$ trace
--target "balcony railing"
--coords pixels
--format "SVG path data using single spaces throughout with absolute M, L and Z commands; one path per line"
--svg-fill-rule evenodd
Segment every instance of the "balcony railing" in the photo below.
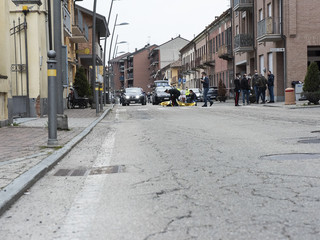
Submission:
M 269 17 L 271 18 L 264 19 L 258 22 L 257 40 L 260 42 L 264 42 L 277 41 L 281 40 L 281 31 L 280 18 L 273 18 Z
M 81 11 L 78 10 L 76 15 L 75 18 L 75 22 L 72 26 L 72 36 L 71 40 L 76 43 L 83 43 L 88 42 L 89 37 L 88 28 L 87 24 L 83 21 L 83 17 Z
M 233 55 L 232 57 L 232 48 L 231 44 L 227 44 L 229 45 L 222 45 L 218 50 L 218 57 L 223 59 L 226 60 L 232 59 Z
M 67 6 L 63 6 L 63 20 L 64 30 L 65 32 L 69 37 L 72 36 L 71 21 L 71 16 L 67 8 L 65 7 Z
M 236 11 L 246 11 L 252 9 L 254 4 L 253 5 L 253 0 L 234 0 L 233 10 Z
M 253 40 L 253 36 L 249 34 L 239 34 L 235 36 L 234 41 L 234 51 L 237 52 L 248 52 L 253 51 L 253 45 L 254 41 Z

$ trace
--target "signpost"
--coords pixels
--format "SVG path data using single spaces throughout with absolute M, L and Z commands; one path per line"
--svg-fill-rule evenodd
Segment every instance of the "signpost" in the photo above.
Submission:
M 270 48 L 270 52 L 285 52 L 285 48 Z

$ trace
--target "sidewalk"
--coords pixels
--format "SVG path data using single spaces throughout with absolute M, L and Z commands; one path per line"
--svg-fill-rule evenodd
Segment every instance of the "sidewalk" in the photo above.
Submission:
M 87 135 L 98 122 L 104 118 L 113 107 L 113 105 L 106 105 L 103 111 L 97 117 L 95 109 L 68 109 L 63 112 L 68 116 L 68 123 L 69 131 L 57 131 L 58 144 L 62 148 L 47 148 L 48 134 L 48 118 L 26 118 L 16 119 L 13 126 L 0 128 L 0 215 L 29 188 L 62 158 L 80 141 Z

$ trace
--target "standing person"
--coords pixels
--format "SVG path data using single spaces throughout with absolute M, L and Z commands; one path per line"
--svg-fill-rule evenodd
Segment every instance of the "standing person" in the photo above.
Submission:
M 260 103 L 264 104 L 265 102 L 265 95 L 267 83 L 267 79 L 262 75 L 260 75 L 258 80 L 259 86 L 259 96 L 261 95 L 262 102 Z
M 249 85 L 248 80 L 246 76 L 246 74 L 244 74 L 243 77 L 240 82 L 240 87 L 242 92 L 243 104 L 244 106 L 245 104 L 245 100 L 247 103 L 248 106 L 249 104 Z
M 166 89 L 165 92 L 170 94 L 170 96 L 172 103 L 173 106 L 179 106 L 177 102 L 177 98 L 178 99 L 180 95 L 180 91 L 177 89 L 174 88 L 170 89 Z
M 258 81 L 259 79 L 259 75 L 256 69 L 255 72 L 252 78 L 252 87 L 254 91 L 256 99 L 256 103 L 259 104 L 259 85 Z
M 272 74 L 270 70 L 268 72 L 268 89 L 270 97 L 270 99 L 268 103 L 274 103 L 274 75 Z
M 208 99 L 207 95 L 209 90 L 209 78 L 207 77 L 205 72 L 202 72 L 201 75 L 202 75 L 201 80 L 200 78 L 202 85 L 203 83 L 203 89 L 204 105 L 201 107 L 207 107 L 207 102 L 208 100 L 210 101 L 210 105 L 211 107 L 213 103 L 214 102 L 209 99 Z
M 239 103 L 240 88 L 240 76 L 238 73 L 235 80 L 234 79 L 235 89 L 234 88 L 235 96 L 235 106 L 239 106 L 238 101 Z

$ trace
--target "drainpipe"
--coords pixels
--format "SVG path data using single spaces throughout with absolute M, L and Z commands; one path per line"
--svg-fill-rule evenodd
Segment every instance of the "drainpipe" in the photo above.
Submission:
M 287 83 L 287 45 L 286 36 L 284 35 L 283 18 L 283 0 L 280 0 L 280 4 L 279 4 L 281 9 L 280 10 L 280 20 L 281 38 L 283 39 L 284 43 L 284 47 L 285 51 L 283 52 L 284 64 L 284 87 L 283 91 L 284 95 L 282 96 L 285 96 L 285 91 Z
M 257 48 L 256 44 L 255 31 L 255 22 L 257 21 L 255 17 L 255 1 L 253 1 L 253 7 L 252 16 L 253 32 L 253 47 L 255 56 L 253 57 L 255 57 L 254 66 L 254 70 L 257 70 L 258 65 L 257 62 L 258 61 L 257 54 Z M 250 65 L 250 62 L 249 63 Z
M 27 116 L 30 117 L 30 110 L 29 87 L 29 77 L 28 60 L 28 49 L 27 32 L 27 25 L 26 16 L 29 11 L 28 7 L 27 6 L 23 6 L 24 20 L 25 39 L 25 46 L 26 64 L 26 75 L 27 99 L 26 106 Z
M 50 50 L 54 49 L 52 47 L 53 44 L 52 43 L 52 21 L 51 16 L 52 18 L 51 7 L 51 0 L 48 0 L 48 21 L 49 37 L 49 50 Z

